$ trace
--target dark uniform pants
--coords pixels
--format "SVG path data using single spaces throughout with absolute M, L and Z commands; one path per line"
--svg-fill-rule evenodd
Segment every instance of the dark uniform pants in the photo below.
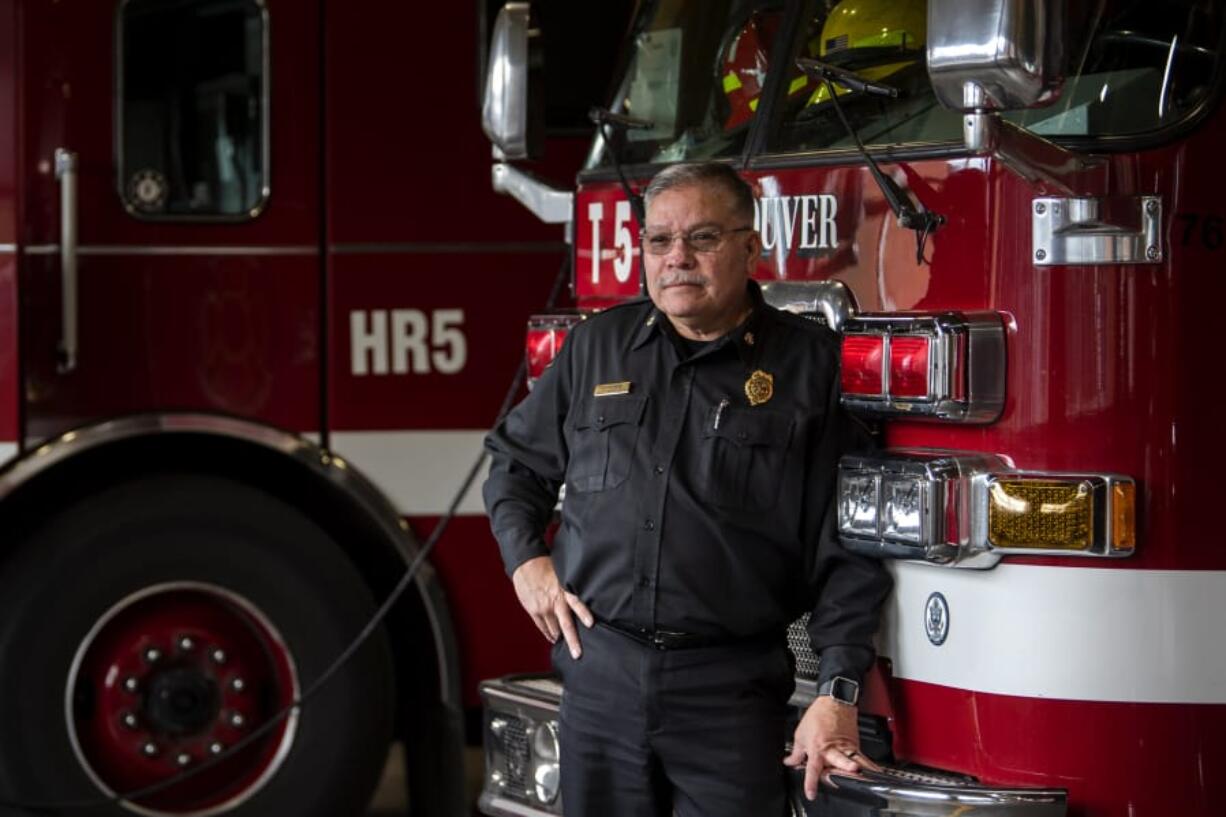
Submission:
M 590 630 L 580 626 L 582 658 L 573 660 L 562 638 L 553 648 L 553 662 L 565 685 L 560 715 L 561 789 L 564 812 L 570 817 L 670 817 L 674 812 L 680 817 L 778 817 L 787 814 L 783 760 L 787 703 L 794 684 L 792 659 L 781 636 L 778 643 L 755 642 L 662 651 L 599 624 Z

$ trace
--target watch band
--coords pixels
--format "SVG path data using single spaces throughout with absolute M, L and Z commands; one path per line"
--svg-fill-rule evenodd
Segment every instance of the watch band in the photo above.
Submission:
M 860 684 L 856 681 L 841 676 L 837 676 L 821 683 L 817 689 L 817 696 L 828 696 L 837 702 L 849 706 L 855 706 L 858 701 L 860 690 Z

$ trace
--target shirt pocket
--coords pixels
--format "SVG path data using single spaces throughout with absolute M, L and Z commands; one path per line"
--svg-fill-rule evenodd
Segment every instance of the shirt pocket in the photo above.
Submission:
M 646 404 L 646 396 L 588 397 L 577 406 L 567 468 L 567 483 L 570 490 L 581 493 L 594 492 L 615 488 L 623 483 L 629 475 Z
M 714 406 L 707 414 L 703 431 L 702 454 L 699 461 L 709 498 L 714 505 L 731 509 L 761 511 L 774 508 L 784 478 L 783 474 L 795 420 L 786 414 L 766 409 L 725 405 L 723 409 Z

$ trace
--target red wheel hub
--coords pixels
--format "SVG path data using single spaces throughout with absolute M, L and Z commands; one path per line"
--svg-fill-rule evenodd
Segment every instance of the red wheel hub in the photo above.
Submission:
M 69 732 L 81 763 L 97 785 L 109 794 L 122 794 L 155 784 L 225 751 L 294 701 L 299 691 L 294 659 L 279 634 L 255 606 L 229 590 L 196 582 L 152 586 L 121 601 L 102 617 L 80 645 L 68 680 L 66 710 Z M 252 796 L 274 773 L 292 745 L 298 716 L 295 711 L 265 736 L 215 766 L 127 807 L 146 814 L 203 815 L 223 811 Z

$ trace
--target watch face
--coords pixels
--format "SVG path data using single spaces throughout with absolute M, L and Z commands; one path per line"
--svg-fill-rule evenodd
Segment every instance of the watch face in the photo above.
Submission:
M 859 690 L 859 684 L 855 681 L 839 676 L 827 682 L 818 694 L 827 694 L 835 700 L 846 705 L 854 705 L 858 702 Z

